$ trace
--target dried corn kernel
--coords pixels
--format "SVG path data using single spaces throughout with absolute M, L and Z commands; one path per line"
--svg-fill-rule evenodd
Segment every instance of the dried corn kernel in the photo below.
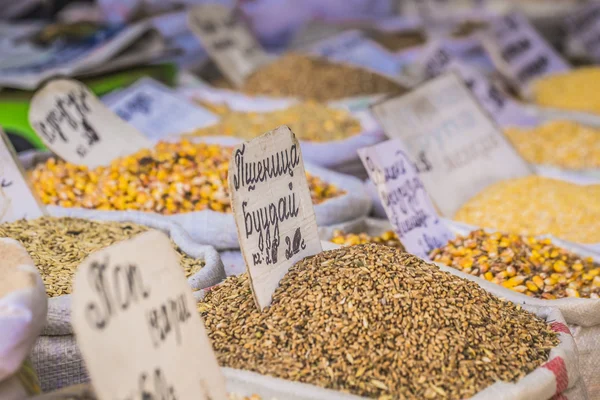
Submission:
M 114 160 L 109 166 L 96 168 L 91 170 L 84 166 L 71 164 L 51 158 L 46 163 L 38 165 L 30 174 L 33 187 L 46 204 L 56 205 L 64 207 L 79 207 L 106 210 L 137 210 L 168 215 L 171 214 L 205 210 L 212 210 L 220 212 L 231 212 L 227 180 L 229 161 L 232 149 L 228 147 L 203 143 L 194 144 L 188 141 L 175 143 L 160 142 L 153 149 L 144 149 L 132 155 Z M 313 203 L 317 204 L 343 194 L 342 191 L 312 175 L 306 174 Z M 90 191 L 81 192 L 75 187 L 80 182 L 94 186 Z
M 585 126 L 573 121 L 562 121 L 553 121 L 531 129 L 513 127 L 506 129 L 504 133 L 524 158 L 530 163 L 550 165 L 574 170 L 600 168 L 600 130 Z
M 592 277 L 592 273 L 597 270 L 600 275 L 600 265 L 589 258 L 583 258 L 555 245 L 549 240 L 510 234 L 488 233 L 482 230 L 472 231 L 468 236 L 459 236 L 443 247 L 433 250 L 430 255 L 432 260 L 499 284 L 505 287 L 533 297 L 548 299 L 571 297 L 593 298 L 600 295 L 600 276 Z M 485 249 L 498 248 L 501 254 L 509 249 L 515 255 L 509 265 L 498 255 L 492 256 Z M 483 250 L 479 256 L 460 256 L 456 250 L 471 247 L 474 241 L 477 249 Z M 464 258 L 474 262 L 471 268 L 464 268 Z M 491 269 L 486 272 L 482 271 L 481 266 L 482 262 Z M 507 270 L 514 270 L 517 274 L 510 278 Z M 544 258 L 540 258 L 538 254 L 549 254 Z
M 551 234 L 563 239 L 581 243 L 591 243 L 600 242 L 600 184 L 585 186 L 539 176 L 530 176 L 499 182 L 487 188 L 464 204 L 455 216 L 456 220 L 473 225 L 497 229 L 502 231 L 528 235 L 536 235 Z
M 202 105 L 219 114 L 222 118 L 217 124 L 195 130 L 189 136 L 236 136 L 247 140 L 252 139 L 280 125 L 288 125 L 299 139 L 309 141 L 329 141 L 345 139 L 361 132 L 361 123 L 345 110 L 331 108 L 311 100 L 293 105 L 286 109 L 267 112 L 248 112 L 234 111 L 225 106 L 215 105 L 201 101 Z
M 537 80 L 532 86 L 534 101 L 540 105 L 559 109 L 580 111 L 600 114 L 600 68 L 596 67 L 586 67 L 572 70 L 565 73 L 551 75 Z
M 376 243 L 404 250 L 404 248 L 394 231 L 387 231 L 378 236 L 370 236 L 365 233 L 356 234 L 352 233 L 347 234 L 340 230 L 335 230 L 331 239 L 332 242 L 343 246 L 350 246 L 371 243 Z

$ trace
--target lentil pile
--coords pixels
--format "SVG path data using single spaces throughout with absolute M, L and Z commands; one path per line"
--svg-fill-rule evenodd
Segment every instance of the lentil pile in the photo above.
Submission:
M 558 338 L 544 321 L 514 304 L 505 302 L 493 296 L 474 283 L 454 276 L 407 253 L 386 246 L 367 244 L 328 251 L 304 259 L 291 268 L 274 294 L 272 304 L 261 313 L 255 307 L 247 275 L 231 277 L 209 292 L 198 305 L 220 364 L 364 396 L 382 399 L 467 398 L 499 380 L 516 381 L 546 361 L 550 350 L 558 344 Z
M 600 67 L 584 67 L 575 69 L 565 73 L 550 75 L 537 80 L 532 84 L 532 89 L 534 100 L 537 104 L 548 107 L 559 109 L 579 111 L 600 114 Z
M 432 260 L 452 267 L 472 275 L 480 277 L 518 292 L 534 297 L 545 299 L 555 299 L 569 297 L 600 298 L 600 264 L 594 262 L 591 257 L 583 258 L 553 244 L 551 240 L 500 233 L 487 233 L 482 230 L 476 230 L 465 236 L 459 236 L 443 247 L 433 250 L 429 256 Z
M 503 181 L 490 186 L 464 204 L 453 219 L 473 225 L 511 233 L 529 235 L 538 235 L 551 234 L 562 239 L 580 243 L 593 243 L 600 242 L 600 185 L 579 185 L 564 181 L 533 175 L 527 177 Z
M 37 166 L 29 175 L 35 190 L 45 204 L 67 207 L 78 207 L 103 210 L 135 210 L 158 213 L 166 215 L 205 210 L 224 212 L 231 212 L 231 208 L 227 181 L 228 165 L 232 148 L 213 144 L 200 143 L 196 144 L 186 141 L 176 143 L 160 142 L 154 148 L 142 150 L 130 156 L 114 160 L 110 166 L 89 169 L 85 166 L 72 164 L 52 158 Z M 329 199 L 342 195 L 343 191 L 317 177 L 307 174 L 308 181 L 313 203 L 319 204 Z
M 33 220 L 21 220 L 0 225 L 0 237 L 8 237 L 19 241 L 29 253 L 40 273 L 49 298 L 71 293 L 72 287 L 72 279 L 80 263 L 93 252 L 130 238 L 148 230 L 146 227 L 128 222 L 103 222 L 64 217 L 62 218 L 43 217 Z M 184 253 L 173 244 L 180 256 L 180 264 L 184 269 L 186 278 L 199 271 L 204 265 L 204 261 L 192 258 Z
M 383 93 L 401 94 L 406 90 L 397 83 L 384 77 L 360 68 L 334 63 L 321 58 L 293 53 L 288 53 L 269 64 L 262 67 L 248 77 L 242 89 L 246 93 L 254 95 L 288 96 L 323 101 L 334 100 L 349 97 Z
M 331 239 L 331 242 L 340 245 L 347 246 L 351 246 L 370 243 L 381 244 L 391 247 L 397 248 L 404 251 L 404 247 L 397 236 L 394 231 L 387 231 L 377 236 L 371 236 L 366 233 L 346 233 L 341 230 L 335 230 Z
M 504 133 L 524 158 L 530 163 L 551 165 L 574 170 L 600 168 L 600 130 L 585 126 L 573 121 L 562 120 L 549 122 L 531 129 L 513 127 L 506 129 Z
M 218 124 L 198 129 L 190 135 L 195 136 L 218 136 L 223 135 L 234 136 L 249 140 L 261 135 L 276 126 L 287 125 L 296 135 L 298 139 L 317 142 L 339 140 L 345 139 L 356 134 L 361 131 L 361 124 L 346 111 L 332 108 L 313 101 L 306 101 L 285 109 L 268 112 L 248 112 L 234 111 L 225 106 L 214 106 L 203 103 L 203 105 L 220 115 L 221 119 Z

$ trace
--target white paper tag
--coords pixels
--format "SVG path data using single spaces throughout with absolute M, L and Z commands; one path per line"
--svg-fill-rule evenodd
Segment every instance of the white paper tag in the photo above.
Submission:
M 596 3 L 589 3 L 581 6 L 574 12 L 565 18 L 565 26 L 567 31 L 570 36 L 580 42 L 592 60 L 600 63 L 600 4 Z
M 190 132 L 196 129 L 217 123 L 219 118 L 207 110 L 190 102 L 166 86 L 150 78 L 143 78 L 131 86 L 116 93 L 103 97 L 102 101 L 114 112 L 125 121 L 133 126 L 145 135 L 150 140 L 157 141 L 167 136 Z
M 552 74 L 570 71 L 570 66 L 542 37 L 522 14 L 514 13 L 495 20 L 486 32 L 484 42 L 486 48 L 492 57 L 498 69 L 511 83 L 517 89 L 523 94 L 527 93 L 526 86 L 535 79 Z
M 153 230 L 93 253 L 78 268 L 74 281 L 72 312 L 73 327 L 96 393 L 100 400 L 127 399 L 187 399 L 226 400 L 225 380 L 220 370 L 202 321 L 196 310 L 196 302 L 178 261 L 178 257 L 165 233 Z
M 334 61 L 346 63 L 368 69 L 379 74 L 395 77 L 401 73 L 402 66 L 397 56 L 391 53 L 384 48 L 368 38 L 362 32 L 355 30 L 350 30 L 318 42 L 310 46 L 308 52 L 315 55 L 327 58 Z
M 429 79 L 440 75 L 449 71 L 453 71 L 459 74 L 480 103 L 495 121 L 501 126 L 530 126 L 536 123 L 536 118 L 528 114 L 513 100 L 499 88 L 483 76 L 480 72 L 453 56 L 450 50 L 445 46 L 443 42 L 438 42 L 433 44 L 426 50 L 420 63 L 423 68 L 423 75 Z
M 316 219 L 306 176 L 299 143 L 295 136 L 287 126 L 282 126 L 257 138 L 239 145 L 234 148 L 229 167 L 229 190 L 242 254 L 246 263 L 256 303 L 261 310 L 270 304 L 272 295 L 289 268 L 302 259 L 316 254 L 322 251 L 317 229 Z
M 0 127 L 0 223 L 11 222 L 20 219 L 32 219 L 40 217 L 45 214 L 45 210 L 41 202 L 35 195 L 28 181 L 12 145 Z
M 29 111 L 29 122 L 47 147 L 56 154 L 72 164 L 85 165 L 91 168 L 109 164 L 113 159 L 134 153 L 143 148 L 151 147 L 151 143 L 139 132 L 132 126 L 123 121 L 105 106 L 100 101 L 85 85 L 77 81 L 60 79 L 50 82 L 35 94 L 32 99 Z
M 387 100 L 372 108 L 389 138 L 398 138 L 402 140 L 417 168 L 428 192 L 443 216 L 452 218 L 462 204 L 488 186 L 501 180 L 525 176 L 532 173 L 528 165 L 519 155 L 480 107 L 460 78 L 452 72 L 429 81 L 406 95 Z
M 189 13 L 188 22 L 190 29 L 199 39 L 202 44 L 221 71 L 235 86 L 241 87 L 247 76 L 254 72 L 258 67 L 269 61 L 269 57 L 251 33 L 247 26 L 234 14 L 233 10 L 219 4 L 202 4 L 193 7 Z
M 432 250 L 443 246 L 454 236 L 440 219 L 418 174 L 416 167 L 409 157 L 400 139 L 394 139 L 372 146 L 357 150 L 371 180 L 375 184 L 387 216 L 401 242 L 407 251 L 425 260 L 429 261 L 428 253 Z

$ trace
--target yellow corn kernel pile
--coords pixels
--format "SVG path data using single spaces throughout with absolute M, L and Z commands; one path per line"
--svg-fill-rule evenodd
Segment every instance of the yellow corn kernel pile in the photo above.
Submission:
M 467 236 L 459 236 L 443 247 L 432 251 L 430 255 L 432 260 L 452 267 L 469 274 L 480 277 L 518 292 L 534 297 L 545 299 L 554 299 L 568 297 L 600 298 L 600 264 L 594 262 L 592 258 L 583 258 L 552 244 L 551 239 L 539 239 L 512 234 L 488 233 L 478 229 Z
M 600 242 L 600 185 L 579 185 L 559 180 L 533 175 L 527 177 L 503 181 L 490 186 L 464 204 L 454 217 L 456 220 L 481 227 L 493 228 L 501 231 L 520 234 L 535 235 L 551 234 L 565 240 L 582 243 L 593 243 Z
M 585 126 L 573 121 L 560 120 L 546 123 L 534 128 L 524 128 L 512 127 L 505 130 L 505 134 L 523 157 L 530 163 L 551 165 L 568 169 L 589 169 L 600 168 L 600 130 Z
M 31 180 L 36 191 L 45 204 L 67 207 L 78 207 L 103 210 L 135 210 L 158 213 L 167 215 L 208 209 L 221 212 L 231 212 L 227 181 L 228 165 L 233 148 L 212 144 L 200 143 L 196 144 L 186 141 L 175 143 L 160 142 L 154 148 L 142 150 L 132 155 L 114 160 L 110 166 L 96 168 L 91 170 L 84 166 L 75 165 L 51 158 L 46 163 L 38 165 L 30 174 Z M 341 195 L 342 191 L 316 177 L 307 175 L 313 203 L 318 204 L 328 199 Z
M 335 230 L 331 239 L 332 242 L 343 246 L 350 246 L 371 243 L 376 243 L 404 250 L 404 248 L 394 231 L 387 231 L 378 236 L 370 236 L 365 233 L 356 234 L 352 233 L 347 234 L 341 230 Z
M 552 75 L 536 80 L 532 86 L 534 100 L 537 104 L 548 107 L 567 110 L 581 111 L 600 114 L 600 67 L 583 67 L 564 73 Z
M 307 101 L 289 107 L 285 109 L 268 112 L 247 112 L 233 111 L 226 106 L 203 103 L 201 104 L 222 117 L 218 124 L 195 130 L 190 136 L 216 136 L 223 135 L 240 137 L 247 140 L 252 139 L 280 125 L 288 125 L 299 139 L 318 142 L 325 141 L 341 140 L 361 132 L 361 124 L 346 111 L 332 108 L 313 101 Z

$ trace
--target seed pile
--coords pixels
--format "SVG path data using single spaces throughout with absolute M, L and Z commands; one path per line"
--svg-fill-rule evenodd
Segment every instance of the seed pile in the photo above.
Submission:
M 585 126 L 573 121 L 561 120 L 546 123 L 531 129 L 513 127 L 505 130 L 506 135 L 522 156 L 530 163 L 551 165 L 568 169 L 589 169 L 600 168 L 600 130 Z
M 565 73 L 551 75 L 539 79 L 534 82 L 532 86 L 534 101 L 538 104 L 544 106 L 558 109 L 579 111 L 600 114 L 600 67 L 585 67 L 574 69 Z
M 545 362 L 551 348 L 558 344 L 557 336 L 544 321 L 514 304 L 505 302 L 493 296 L 474 283 L 454 276 L 407 253 L 385 246 L 368 244 L 327 251 L 301 261 L 291 268 L 274 294 L 272 304 L 261 313 L 255 307 L 247 275 L 231 277 L 209 292 L 198 305 L 220 364 L 364 396 L 391 399 L 467 398 L 499 380 L 514 382 Z
M 285 109 L 268 112 L 248 112 L 234 111 L 226 107 L 216 107 L 203 103 L 203 105 L 222 116 L 218 124 L 198 129 L 190 135 L 197 136 L 217 136 L 221 135 L 234 136 L 249 140 L 261 135 L 277 126 L 286 125 L 295 133 L 298 139 L 319 142 L 345 139 L 356 134 L 361 131 L 361 123 L 347 112 L 343 110 L 331 108 L 313 101 L 308 101 L 297 104 Z
M 334 100 L 349 97 L 383 93 L 390 93 L 399 94 L 405 90 L 397 83 L 389 79 L 360 68 L 334 63 L 321 58 L 293 53 L 288 53 L 269 64 L 262 67 L 248 77 L 242 89 L 246 93 L 256 95 L 265 95 L 289 97 L 297 97 L 322 101 Z
M 539 176 L 529 176 L 527 177 L 503 181 L 490 186 L 464 204 L 455 216 L 456 220 L 480 227 L 492 228 L 505 232 L 528 235 L 538 235 L 551 234 L 565 240 L 581 243 L 591 243 L 600 242 L 600 185 L 589 185 L 585 186 Z
M 103 210 L 135 210 L 158 213 L 166 215 L 196 211 L 207 210 L 222 212 L 231 212 L 231 207 L 227 181 L 228 169 L 232 148 L 218 145 L 201 143 L 195 144 L 188 141 L 175 143 L 161 142 L 151 149 L 144 149 L 130 156 L 114 160 L 110 166 L 89 169 L 85 166 L 72 164 L 52 158 L 36 167 L 30 175 L 34 188 L 44 203 L 65 207 L 78 207 Z M 313 203 L 318 204 L 328 199 L 339 196 L 344 192 L 314 176 L 307 175 Z
M 71 293 L 72 287 L 72 279 L 80 263 L 93 252 L 130 238 L 148 230 L 146 227 L 126 222 L 103 222 L 72 218 L 61 218 L 44 217 L 32 220 L 21 220 L 0 225 L 0 237 L 8 237 L 19 241 L 29 253 L 40 273 L 49 298 Z M 204 261 L 187 256 L 173 244 L 180 256 L 180 264 L 184 269 L 186 278 L 199 271 L 204 265 Z
M 476 230 L 465 236 L 459 236 L 443 247 L 432 251 L 429 257 L 434 261 L 450 266 L 466 273 L 480 277 L 518 292 L 534 297 L 545 299 L 553 299 L 569 297 L 600 298 L 600 265 L 590 257 L 584 258 L 579 256 L 553 244 L 551 240 L 520 236 L 514 234 L 488 233 L 482 230 Z
M 344 246 L 351 246 L 370 243 L 381 244 L 391 247 L 397 248 L 404 251 L 404 247 L 397 236 L 394 231 L 387 231 L 377 236 L 371 236 L 366 233 L 346 233 L 341 230 L 335 230 L 331 239 L 332 242 Z
M 412 31 L 393 32 L 373 31 L 369 35 L 373 40 L 388 50 L 394 52 L 417 46 L 420 46 L 426 43 L 427 39 L 426 34 L 420 30 L 416 30 Z

